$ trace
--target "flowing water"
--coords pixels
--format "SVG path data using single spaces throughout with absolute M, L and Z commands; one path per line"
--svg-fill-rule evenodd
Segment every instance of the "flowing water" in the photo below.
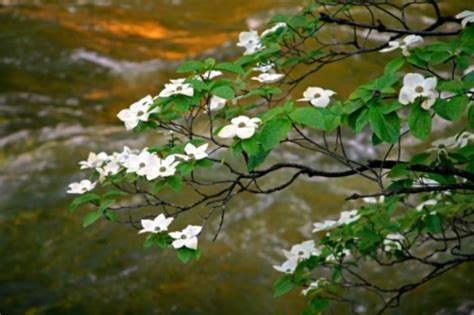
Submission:
M 271 285 L 280 275 L 273 271 L 270 265 L 283 261 L 280 249 L 311 237 L 311 224 L 351 206 L 344 204 L 344 197 L 361 187 L 360 180 L 300 180 L 289 189 L 276 195 L 239 197 L 231 205 L 224 229 L 213 244 L 211 230 L 202 243 L 204 254 L 200 261 L 181 265 L 172 251 L 142 250 L 144 237 L 129 227 L 102 222 L 88 229 L 81 229 L 81 215 L 66 212 L 71 196 L 65 194 L 67 183 L 80 178 L 77 162 L 86 157 L 89 151 L 118 151 L 125 145 L 138 149 L 155 141 L 159 135 L 127 133 L 114 115 L 145 94 L 155 95 L 173 72 L 179 62 L 187 58 L 213 56 L 220 60 L 237 56 L 241 51 L 234 47 L 235 39 L 241 30 L 260 25 L 273 14 L 295 10 L 302 2 L 295 0 L 140 0 L 118 1 L 112 0 L 40 1 L 0 0 L 0 299 L 1 314 L 242 314 L 297 314 L 304 306 L 304 299 L 296 292 L 279 299 L 272 298 Z M 420 289 L 406 297 L 401 308 L 393 313 L 406 314 L 467 314 L 474 303 L 473 285 L 467 266 L 436 281 L 432 287 Z M 382 68 L 384 61 L 377 56 L 369 59 L 354 59 L 344 64 L 330 67 L 309 80 L 312 84 L 326 86 L 345 96 L 361 80 L 369 78 Z M 317 164 L 322 168 L 331 166 L 316 156 L 301 156 L 294 152 L 278 151 L 278 158 Z M 361 144 L 367 139 L 352 142 L 352 154 L 364 157 L 374 154 Z M 361 297 L 359 310 L 371 310 L 370 302 Z M 397 277 L 410 278 L 411 269 Z M 352 78 L 341 82 L 340 77 Z

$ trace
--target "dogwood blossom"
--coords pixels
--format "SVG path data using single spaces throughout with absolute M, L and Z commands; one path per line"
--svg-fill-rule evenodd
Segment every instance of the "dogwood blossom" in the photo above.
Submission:
M 456 144 L 459 148 L 463 148 L 467 146 L 468 145 L 470 141 L 474 141 L 474 134 L 466 131 L 462 132 L 457 138 Z
M 358 210 L 356 209 L 354 210 L 341 212 L 340 219 L 339 217 L 338 223 L 341 224 L 349 224 L 353 222 L 358 220 L 360 217 L 360 215 L 358 215 Z
M 439 182 L 425 177 L 420 177 L 416 179 L 413 182 L 412 186 L 414 187 L 418 187 L 435 186 L 439 186 L 440 184 Z
M 337 93 L 333 91 L 328 89 L 324 89 L 317 87 L 308 87 L 303 94 L 303 98 L 297 100 L 297 101 L 304 102 L 310 102 L 313 106 L 317 107 L 324 108 L 328 106 L 330 102 L 330 97 Z
M 79 164 L 81 166 L 80 169 L 87 169 L 94 168 L 102 166 L 104 162 L 108 159 L 108 155 L 104 152 L 100 152 L 99 154 L 93 153 L 95 152 L 90 152 L 86 161 L 80 161 Z
M 96 168 L 97 171 L 100 175 L 100 181 L 103 181 L 106 177 L 111 176 L 113 176 L 119 173 L 121 169 L 121 165 L 119 164 L 115 161 L 109 161 L 108 163 L 101 167 Z
M 313 224 L 314 228 L 312 231 L 314 233 L 322 231 L 331 229 L 336 227 L 340 225 L 337 221 L 332 220 L 328 220 L 321 223 L 318 222 Z
M 432 148 L 427 150 L 428 151 L 437 151 L 438 154 L 442 153 L 447 154 L 447 151 L 454 148 L 458 147 L 458 143 L 456 137 L 448 137 L 450 138 L 443 139 L 439 139 L 435 141 L 432 142 Z
M 346 249 L 341 250 L 343 251 L 334 254 L 334 253 L 327 256 L 325 260 L 328 262 L 331 262 L 336 261 L 336 258 L 346 257 L 351 255 L 351 254 L 350 250 Z
M 319 288 L 323 283 L 324 281 L 328 281 L 326 279 L 322 278 L 320 279 L 319 279 L 310 283 L 307 288 L 302 290 L 302 294 L 305 296 L 312 290 Z
M 126 130 L 132 130 L 138 125 L 140 121 L 144 121 L 144 122 L 148 121 L 151 112 L 149 111 L 150 107 L 153 103 L 153 98 L 149 95 L 137 102 L 131 105 L 130 108 L 121 110 L 117 115 L 118 118 L 125 123 Z M 152 111 L 156 113 L 159 109 L 158 107 Z
M 268 63 L 264 64 L 256 64 L 258 65 L 251 70 L 265 73 L 273 73 L 274 71 L 275 64 L 273 63 Z
M 427 200 L 418 205 L 416 208 L 417 211 L 421 211 L 427 206 L 433 206 L 437 204 L 438 202 L 438 201 L 434 199 L 431 199 Z
M 389 41 L 389 47 L 380 50 L 380 52 L 384 53 L 386 52 L 390 52 L 400 48 L 402 50 L 402 54 L 409 57 L 410 53 L 408 49 L 415 46 L 420 43 L 423 42 L 423 38 L 421 36 L 417 35 L 408 35 L 400 41 Z
M 209 107 L 210 111 L 214 111 L 222 109 L 226 104 L 227 100 L 218 96 L 214 96 L 216 95 L 212 96 L 209 102 Z
M 172 246 L 176 249 L 183 248 L 181 247 L 186 247 L 190 249 L 196 250 L 198 246 L 198 240 L 197 236 L 201 232 L 202 228 L 201 226 L 190 225 L 181 231 L 171 232 L 168 234 L 175 239 L 172 243 Z
M 456 19 L 462 19 L 461 23 L 464 29 L 466 27 L 468 23 L 474 23 L 474 11 L 466 10 L 456 15 Z
M 277 82 L 284 78 L 285 75 L 284 74 L 272 73 L 262 73 L 256 77 L 252 77 L 251 79 L 257 81 L 258 81 L 264 84 L 269 84 Z
M 363 198 L 362 200 L 366 203 L 370 204 L 374 204 L 383 203 L 385 200 L 384 196 L 380 196 L 379 198 L 369 197 Z
M 390 251 L 395 249 L 399 250 L 403 249 L 402 248 L 401 242 L 405 240 L 405 238 L 402 234 L 398 233 L 393 233 L 387 235 L 383 243 L 384 245 L 384 250 L 386 251 Z
M 243 47 L 247 50 L 243 54 L 245 55 L 250 55 L 255 53 L 263 49 L 264 45 L 262 44 L 257 32 L 258 31 L 251 31 L 245 32 L 241 32 L 239 35 L 239 41 L 236 46 Z
M 183 79 L 173 79 L 169 81 L 172 83 L 165 84 L 165 88 L 159 93 L 159 97 L 169 97 L 175 95 L 182 95 L 186 96 L 191 97 L 194 95 L 194 90 L 191 84 L 187 83 L 185 83 L 185 79 L 181 78 Z
M 157 233 L 165 231 L 169 230 L 168 229 L 168 227 L 174 219 L 173 217 L 166 218 L 163 214 L 159 214 L 156 218 L 152 220 L 146 219 L 142 219 L 141 222 L 143 229 L 138 232 L 139 234 L 146 233 Z
M 205 71 L 202 75 L 199 75 L 195 76 L 195 79 L 198 80 L 202 80 L 202 79 L 206 80 L 210 80 L 216 77 L 223 75 L 224 74 L 220 71 L 216 70 Z
M 274 33 L 280 29 L 283 28 L 287 27 L 287 24 L 283 22 L 278 22 L 280 23 L 277 23 L 272 27 L 262 32 L 261 37 L 262 38 Z
M 135 173 L 140 176 L 145 176 L 147 171 L 147 167 L 151 161 L 151 157 L 152 155 L 145 147 L 140 154 L 130 154 L 124 164 L 125 168 L 127 169 L 126 173 Z
M 320 254 L 320 250 L 316 248 L 315 249 L 315 244 L 313 240 L 308 240 L 310 241 L 306 241 L 299 244 L 293 245 L 290 251 L 283 250 L 284 255 L 287 259 L 288 260 L 296 259 L 297 260 L 302 260 L 307 259 L 311 256 L 319 255 Z
M 297 259 L 290 259 L 282 263 L 282 265 L 273 265 L 273 268 L 278 271 L 284 273 L 288 274 L 292 274 L 295 270 L 298 264 L 298 263 Z
M 90 191 L 94 189 L 96 185 L 96 182 L 92 182 L 89 180 L 81 180 L 80 182 L 76 182 L 69 184 L 68 188 L 67 193 L 72 194 L 82 194 L 86 192 Z
M 399 102 L 404 105 L 414 103 L 417 98 L 420 97 L 422 98 L 422 102 L 421 107 L 427 111 L 435 102 L 438 94 L 436 90 L 437 80 L 435 77 L 425 79 L 421 74 L 415 73 L 409 73 L 404 76 L 403 82 L 403 86 L 400 92 L 399 97 Z
M 200 160 L 205 158 L 209 155 L 204 151 L 206 151 L 208 147 L 208 143 L 202 145 L 198 147 L 195 146 L 191 143 L 187 143 L 184 149 L 187 156 L 196 160 Z
M 237 137 L 241 139 L 247 139 L 253 136 L 261 121 L 259 118 L 250 118 L 246 116 L 239 116 L 232 119 L 231 124 L 226 126 L 219 131 L 218 136 L 222 138 L 230 138 Z
M 173 176 L 176 172 L 176 168 L 179 162 L 175 161 L 175 155 L 170 155 L 164 159 L 160 159 L 156 154 L 152 154 L 148 159 L 144 172 L 147 180 L 153 180 L 159 177 L 166 177 Z

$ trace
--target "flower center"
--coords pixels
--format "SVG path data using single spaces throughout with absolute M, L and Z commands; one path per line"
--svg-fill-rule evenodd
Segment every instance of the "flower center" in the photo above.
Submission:
M 183 234 L 183 236 L 182 234 L 180 238 L 183 240 L 187 239 L 187 236 Z
M 415 92 L 420 93 L 422 93 L 424 90 L 425 89 L 421 86 L 417 86 L 415 89 Z
M 244 122 L 240 122 L 238 125 L 239 129 L 240 128 L 246 127 L 246 124 Z
M 291 268 L 287 268 L 286 271 L 287 273 L 291 273 L 292 272 Z
M 142 116 L 144 113 L 144 111 L 141 111 L 141 110 L 137 112 L 137 116 Z
M 314 98 L 320 98 L 321 96 L 321 94 L 320 93 L 316 93 L 315 95 L 314 93 Z
M 163 166 L 159 168 L 160 173 L 161 172 L 165 172 L 166 171 L 166 167 Z
M 298 256 L 303 256 L 305 254 L 304 251 L 300 251 L 296 254 L 298 254 Z
M 139 168 L 143 168 L 147 165 L 146 164 L 142 162 L 140 163 L 139 164 Z
M 86 187 L 81 187 L 81 191 L 85 192 L 87 189 Z
M 440 144 L 438 147 L 441 149 L 445 148 L 445 145 L 444 144 Z
M 182 91 L 183 89 L 183 87 L 181 86 L 177 86 L 176 89 L 176 91 Z

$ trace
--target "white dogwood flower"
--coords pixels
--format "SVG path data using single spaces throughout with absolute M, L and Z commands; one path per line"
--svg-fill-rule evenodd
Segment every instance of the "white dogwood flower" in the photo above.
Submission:
M 218 96 L 214 96 L 216 95 L 212 96 L 209 102 L 209 109 L 212 111 L 214 111 L 222 109 L 226 104 L 227 100 Z
M 398 233 L 394 233 L 392 234 L 388 234 L 383 242 L 385 251 L 397 250 L 401 250 L 402 246 L 401 242 L 405 240 L 405 238 L 402 234 Z
M 358 220 L 360 217 L 360 215 L 358 215 L 358 210 L 356 209 L 354 210 L 341 212 L 340 219 L 339 217 L 338 223 L 341 224 L 349 224 L 353 222 Z
M 297 100 L 297 101 L 306 102 L 310 102 L 313 106 L 317 107 L 324 108 L 328 106 L 330 102 L 330 97 L 337 93 L 333 91 L 328 89 L 324 89 L 317 87 L 308 87 L 303 94 L 303 98 Z
M 83 194 L 94 189 L 97 183 L 96 182 L 92 182 L 89 180 L 81 180 L 80 182 L 76 182 L 69 184 L 68 188 L 67 193 L 72 194 Z
M 274 63 L 267 63 L 265 64 L 258 64 L 251 70 L 265 73 L 274 73 L 274 69 L 275 65 Z
M 97 171 L 100 175 L 100 179 L 101 181 L 105 179 L 105 178 L 109 176 L 113 176 L 119 173 L 122 166 L 115 161 L 109 161 L 108 163 L 101 167 L 96 168 Z
M 423 202 L 416 207 L 416 209 L 418 212 L 423 210 L 426 206 L 433 206 L 437 204 L 438 202 L 438 201 L 434 199 L 430 199 Z
M 241 139 L 246 139 L 251 138 L 254 134 L 258 126 L 261 121 L 259 118 L 250 118 L 246 116 L 239 116 L 232 119 L 231 124 L 226 126 L 219 131 L 218 136 L 222 138 L 230 138 L 237 137 Z
M 202 230 L 201 226 L 190 225 L 181 231 L 171 232 L 168 234 L 175 239 L 172 243 L 172 246 L 176 249 L 183 248 L 181 247 L 186 247 L 190 249 L 196 250 L 198 246 L 198 239 L 197 237 Z
M 320 250 L 316 248 L 315 249 L 315 244 L 313 240 L 308 240 L 310 241 L 306 241 L 299 244 L 293 245 L 290 251 L 283 250 L 284 255 L 287 259 L 288 260 L 296 259 L 297 260 L 302 260 L 307 259 L 311 256 L 319 255 L 320 254 Z
M 187 156 L 195 160 L 200 160 L 205 158 L 209 156 L 208 155 L 205 151 L 206 151 L 208 147 L 208 143 L 202 145 L 198 147 L 195 146 L 191 143 L 187 143 L 184 149 Z
M 440 184 L 439 182 L 425 177 L 418 177 L 417 179 L 413 181 L 412 186 L 415 187 L 425 187 L 429 186 L 433 187 L 435 186 L 439 186 Z
M 173 79 L 169 81 L 172 83 L 165 84 L 165 88 L 159 93 L 159 97 L 169 97 L 175 95 L 182 95 L 186 96 L 191 97 L 194 95 L 194 90 L 191 84 L 187 83 L 185 83 L 185 79 L 181 78 L 183 79 Z
M 261 37 L 262 38 L 269 35 L 274 33 L 280 29 L 283 28 L 287 27 L 287 24 L 283 22 L 278 22 L 280 23 L 277 23 L 272 27 L 262 32 Z
M 466 10 L 465 10 L 455 16 L 457 20 L 458 19 L 462 19 L 461 23 L 464 29 L 466 27 L 468 23 L 474 23 L 474 11 Z
M 399 102 L 404 105 L 414 103 L 417 98 L 420 97 L 422 98 L 422 102 L 421 107 L 427 111 L 435 102 L 438 94 L 436 90 L 437 80 L 435 77 L 425 79 L 421 74 L 415 73 L 409 73 L 404 76 L 403 82 L 403 86 L 400 92 L 399 97 Z
M 202 80 L 202 79 L 206 80 L 210 80 L 217 77 L 221 76 L 224 74 L 220 71 L 216 70 L 210 70 L 205 72 L 201 75 L 196 76 L 197 81 L 198 80 Z
M 298 264 L 298 260 L 296 259 L 290 259 L 286 261 L 281 265 L 273 265 L 273 268 L 278 271 L 284 273 L 288 274 L 292 274 L 295 270 Z
M 176 168 L 179 162 L 175 161 L 175 155 L 170 155 L 164 159 L 160 159 L 157 155 L 153 154 L 148 158 L 144 172 L 146 177 L 149 181 L 153 180 L 159 177 L 166 177 L 173 176 L 176 172 Z
M 142 219 L 141 222 L 143 229 L 138 232 L 139 234 L 146 233 L 156 233 L 163 232 L 168 230 L 168 227 L 174 219 L 173 217 L 166 218 L 165 215 L 161 214 L 156 217 L 156 218 L 152 220 L 146 219 Z
M 277 82 L 284 78 L 285 75 L 284 74 L 272 73 L 262 73 L 256 77 L 252 77 L 251 79 L 257 81 L 258 81 L 264 84 L 269 84 Z
M 380 50 L 380 52 L 384 53 L 386 52 L 390 52 L 400 48 L 402 50 L 402 54 L 405 56 L 409 56 L 410 55 L 409 48 L 415 47 L 416 45 L 421 43 L 423 42 L 423 38 L 421 36 L 417 35 L 408 35 L 400 41 L 389 41 L 389 47 Z
M 121 110 L 117 115 L 118 118 L 125 123 L 126 130 L 132 130 L 137 126 L 140 121 L 148 121 L 150 113 L 149 111 L 150 107 L 153 103 L 153 98 L 149 95 L 137 102 L 131 105 L 130 108 Z M 152 111 L 155 112 L 159 110 L 158 106 L 157 108 Z
M 302 294 L 305 296 L 312 290 L 319 288 L 322 285 L 324 281 L 328 281 L 326 279 L 322 278 L 321 279 L 314 281 L 309 284 L 307 288 L 302 290 Z
M 364 202 L 370 204 L 374 204 L 383 203 L 385 200 L 384 196 L 380 196 L 379 198 L 371 197 L 367 197 L 362 199 Z
M 147 172 L 147 167 L 150 163 L 152 160 L 152 153 L 148 152 L 147 148 L 145 148 L 138 155 L 136 154 L 130 154 L 124 164 L 125 168 L 127 169 L 126 173 L 135 173 L 140 176 L 145 176 Z
M 313 224 L 314 228 L 312 231 L 314 233 L 322 231 L 331 229 L 336 227 L 340 225 L 337 221 L 331 220 L 327 220 L 321 223 L 318 222 Z
M 468 145 L 470 141 L 474 141 L 474 134 L 466 131 L 465 131 L 462 133 L 457 137 L 456 144 L 459 148 L 463 148 L 467 146 Z
M 103 165 L 108 158 L 108 155 L 104 152 L 100 152 L 99 154 L 93 153 L 95 152 L 90 152 L 86 161 L 80 161 L 79 164 L 81 166 L 80 169 L 87 169 L 99 167 Z
M 247 32 L 241 32 L 239 35 L 239 41 L 236 46 L 243 47 L 247 50 L 243 54 L 245 55 L 250 55 L 255 53 L 263 49 L 264 47 L 257 32 L 255 31 L 249 31 Z

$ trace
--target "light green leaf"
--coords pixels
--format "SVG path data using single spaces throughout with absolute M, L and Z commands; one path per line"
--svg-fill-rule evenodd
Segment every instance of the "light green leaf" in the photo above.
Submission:
M 226 99 L 230 100 L 235 98 L 235 94 L 232 88 L 228 86 L 225 85 L 214 88 L 212 91 L 212 94 L 223 98 Z
M 200 71 L 205 69 L 205 65 L 204 63 L 199 61 L 194 61 L 193 60 L 185 62 L 178 67 L 177 72 L 178 73 L 182 73 L 191 72 Z
M 82 226 L 85 228 L 89 226 L 95 222 L 102 216 L 102 212 L 100 211 L 95 211 L 85 215 L 82 222 Z
M 298 108 L 291 112 L 289 116 L 295 122 L 311 128 L 323 129 L 325 128 L 324 119 L 323 115 L 320 110 L 312 107 L 305 107 L 301 108 Z
M 297 286 L 292 281 L 292 280 L 291 276 L 287 275 L 276 281 L 273 287 L 273 295 L 274 297 L 278 297 L 285 294 Z
M 266 151 L 270 150 L 274 147 L 279 144 L 281 140 L 285 139 L 288 133 L 292 126 L 290 121 L 286 118 L 278 118 L 270 121 L 266 123 L 262 129 L 261 133 L 259 135 L 259 141 L 262 145 L 264 150 Z
M 99 195 L 90 193 L 88 194 L 82 195 L 74 199 L 71 203 L 69 207 L 69 211 L 72 212 L 80 205 L 89 202 L 97 201 L 101 200 L 101 197 Z
M 235 73 L 238 74 L 243 75 L 245 74 L 245 70 L 240 66 L 232 63 L 222 63 L 215 66 L 215 69 L 218 70 Z

